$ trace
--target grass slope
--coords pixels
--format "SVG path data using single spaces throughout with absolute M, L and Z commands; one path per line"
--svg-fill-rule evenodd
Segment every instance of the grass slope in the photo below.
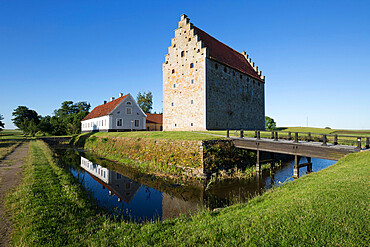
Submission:
M 199 245 L 228 246 L 232 245 L 255 246 L 321 246 L 325 245 L 354 246 L 362 246 L 369 245 L 369 178 L 370 151 L 348 155 L 333 166 L 316 173 L 308 175 L 253 199 L 247 203 L 234 206 L 214 212 L 203 212 L 190 217 L 183 217 L 158 223 L 153 222 L 142 225 L 124 222 L 114 222 L 101 215 L 96 214 L 88 202 L 86 195 L 76 183 L 71 175 L 57 166 L 52 159 L 50 150 L 42 142 L 33 142 L 29 161 L 26 167 L 26 175 L 22 187 L 9 199 L 15 216 L 16 230 L 13 241 L 16 246 L 56 246 L 60 245 L 81 246 L 181 246 Z

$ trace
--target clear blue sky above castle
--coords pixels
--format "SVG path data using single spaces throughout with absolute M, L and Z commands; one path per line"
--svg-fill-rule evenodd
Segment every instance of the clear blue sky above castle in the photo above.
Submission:
M 280 126 L 306 126 L 307 116 L 310 126 L 341 128 L 370 128 L 370 118 L 368 100 L 370 96 L 370 34 L 369 1 L 188 1 L 184 2 L 162 1 L 143 1 L 137 2 L 115 1 L 0 1 L 0 112 L 5 118 L 6 128 L 13 128 L 11 112 L 19 105 L 24 105 L 36 110 L 40 115 L 51 115 L 65 100 L 88 101 L 94 107 L 101 104 L 111 96 L 118 97 L 118 92 L 131 93 L 134 97 L 140 91 L 152 91 L 154 98 L 154 111 L 162 111 L 162 63 L 181 14 L 186 13 L 194 24 L 227 45 L 240 52 L 245 50 L 266 76 L 266 114 L 274 118 Z

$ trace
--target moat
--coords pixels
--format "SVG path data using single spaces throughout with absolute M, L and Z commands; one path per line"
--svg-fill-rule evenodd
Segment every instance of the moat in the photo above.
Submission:
M 204 209 L 211 210 L 228 206 L 240 202 L 245 202 L 257 195 L 261 194 L 270 189 L 292 180 L 294 161 L 284 162 L 280 169 L 271 174 L 270 171 L 265 171 L 262 175 L 249 180 L 205 181 L 194 181 L 188 184 L 175 184 L 165 180 L 139 174 L 131 169 L 125 168 L 111 161 L 105 160 L 86 152 L 80 152 L 70 149 L 55 149 L 59 159 L 59 163 L 72 174 L 89 194 L 93 202 L 97 204 L 100 208 L 119 220 L 126 220 L 134 222 L 151 221 L 159 221 L 175 217 L 184 214 L 188 215 Z M 335 161 L 312 158 L 313 171 L 316 172 L 335 163 Z M 306 175 L 306 168 L 300 168 L 300 176 Z

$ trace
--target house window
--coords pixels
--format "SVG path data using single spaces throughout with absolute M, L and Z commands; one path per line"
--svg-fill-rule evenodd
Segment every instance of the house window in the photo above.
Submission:
M 174 71 L 176 70 L 172 69 L 172 74 L 176 72 Z
M 181 57 L 184 57 L 185 53 L 183 50 L 181 53 Z
M 173 84 L 173 88 L 176 88 L 176 84 Z
M 194 84 L 194 80 L 192 78 L 191 83 L 192 84 Z
M 232 72 L 233 76 L 235 76 L 235 72 L 234 71 Z
M 175 124 L 175 128 L 177 126 L 176 122 Z
M 117 126 L 122 126 L 123 121 L 121 120 L 123 119 L 117 119 Z
M 130 183 L 126 183 L 126 188 L 128 191 L 131 187 L 131 184 Z
M 171 102 L 171 106 L 174 106 L 174 104 L 175 103 Z
M 191 100 L 191 104 L 193 104 L 193 100 Z
M 190 68 L 193 68 L 194 66 L 194 64 L 192 62 L 190 65 Z
M 140 122 L 138 121 L 140 120 L 135 120 L 135 127 L 139 127 Z
M 241 80 L 243 78 L 241 74 L 240 77 Z
M 227 68 L 225 67 L 224 67 L 224 72 L 228 73 L 227 72 Z
M 174 44 L 173 47 L 174 49 L 176 46 L 176 44 Z
M 129 105 L 131 105 L 131 102 L 128 101 L 126 104 Z
M 132 112 L 132 108 L 131 107 L 127 107 L 126 110 L 126 114 L 131 114 Z
M 216 71 L 218 68 L 218 64 L 216 62 L 215 67 Z
M 193 126 L 193 123 L 191 123 L 191 126 Z
M 191 38 L 189 38 L 188 40 L 190 43 L 191 39 Z
M 248 78 L 250 77 L 247 77 L 247 81 L 248 83 L 250 79 Z

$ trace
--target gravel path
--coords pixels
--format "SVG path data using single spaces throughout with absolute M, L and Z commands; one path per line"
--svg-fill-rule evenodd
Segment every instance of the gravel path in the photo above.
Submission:
M 10 236 L 12 227 L 11 222 L 9 219 L 9 212 L 5 208 L 5 197 L 7 193 L 18 186 L 21 181 L 22 177 L 22 166 L 26 158 L 29 144 L 27 143 L 23 143 L 18 147 L 2 161 L 0 161 L 0 246 L 2 247 L 9 246 L 10 240 Z

